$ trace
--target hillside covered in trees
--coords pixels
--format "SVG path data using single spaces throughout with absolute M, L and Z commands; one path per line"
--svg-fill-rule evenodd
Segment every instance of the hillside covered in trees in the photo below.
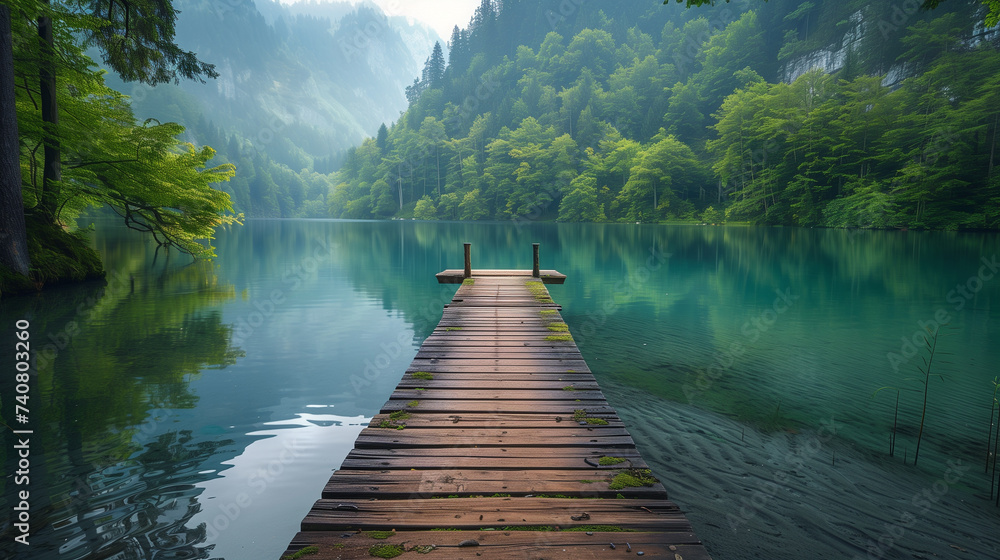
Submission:
M 616 3 L 614 7 L 567 1 L 558 11 L 524 0 L 483 0 L 468 28 L 453 31 L 448 58 L 431 56 L 420 80 L 406 89 L 411 104 L 405 114 L 348 153 L 329 199 L 330 215 L 343 218 L 494 219 L 557 219 L 565 221 L 654 221 L 686 219 L 808 226 L 955 228 L 996 228 L 1000 223 L 1000 175 L 997 171 L 1000 116 L 1000 32 L 983 24 L 987 9 L 983 3 L 955 0 L 921 11 L 918 3 L 809 1 L 737 2 L 690 10 L 679 4 Z

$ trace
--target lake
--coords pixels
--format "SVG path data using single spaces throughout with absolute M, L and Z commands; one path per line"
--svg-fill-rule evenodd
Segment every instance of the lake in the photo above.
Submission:
M 531 242 L 541 243 L 541 265 L 568 274 L 567 284 L 549 289 L 611 404 L 620 410 L 640 449 L 715 558 L 985 558 L 998 556 L 1000 511 L 990 498 L 990 475 L 984 473 L 994 377 L 1000 374 L 1000 234 L 615 224 L 475 223 L 255 220 L 217 233 L 217 259 L 207 263 L 156 250 L 151 241 L 111 222 L 99 222 L 93 237 L 108 270 L 108 283 L 54 288 L 37 297 L 4 298 L 0 304 L 7 348 L 14 347 L 14 321 L 29 319 L 36 374 L 31 384 L 31 546 L 14 545 L 10 522 L 0 545 L 4 557 L 42 559 L 123 558 L 277 559 L 359 433 L 388 397 L 457 287 L 437 285 L 434 273 L 462 266 L 462 242 L 472 242 L 473 268 L 531 268 Z M 11 433 L 5 430 L 3 511 L 13 510 L 16 462 Z M 0 379 L 5 421 L 13 416 L 14 376 Z M 937 332 L 930 378 L 920 372 Z M 923 415 L 919 460 L 913 465 Z

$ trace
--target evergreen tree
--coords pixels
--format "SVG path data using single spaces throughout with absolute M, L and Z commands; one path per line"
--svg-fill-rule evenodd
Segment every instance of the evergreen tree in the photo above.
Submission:
M 386 126 L 383 122 L 379 128 L 377 132 L 376 140 L 376 144 L 380 151 L 384 154 L 386 153 L 388 137 L 389 134 Z
M 425 80 L 428 84 L 428 87 L 440 87 L 442 79 L 444 75 L 445 67 L 445 62 L 442 49 L 440 42 L 435 42 L 431 56 L 428 60 L 426 68 L 426 76 Z

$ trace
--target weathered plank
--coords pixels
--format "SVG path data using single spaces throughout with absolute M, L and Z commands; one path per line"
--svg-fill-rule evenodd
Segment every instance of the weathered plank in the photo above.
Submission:
M 294 538 L 288 551 L 296 551 L 308 546 L 318 547 L 318 554 L 306 557 L 310 559 L 370 558 L 369 549 L 374 546 L 396 545 L 407 551 L 432 552 L 432 558 L 451 560 L 480 560 L 484 558 L 500 560 L 536 560 L 546 558 L 564 558 L 576 560 L 619 558 L 642 551 L 645 557 L 692 560 L 710 560 L 694 533 L 687 531 L 664 533 L 640 532 L 618 533 L 596 532 L 592 534 L 563 531 L 495 531 L 450 531 L 432 532 L 398 531 L 383 539 L 376 539 L 363 532 L 346 533 L 302 532 Z

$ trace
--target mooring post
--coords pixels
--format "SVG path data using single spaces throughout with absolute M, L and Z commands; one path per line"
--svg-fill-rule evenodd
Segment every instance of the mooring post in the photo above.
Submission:
M 540 277 L 539 262 L 539 243 L 532 243 L 533 251 L 533 266 L 532 275 L 535 279 Z
M 464 278 L 471 278 L 471 243 L 464 243 Z

